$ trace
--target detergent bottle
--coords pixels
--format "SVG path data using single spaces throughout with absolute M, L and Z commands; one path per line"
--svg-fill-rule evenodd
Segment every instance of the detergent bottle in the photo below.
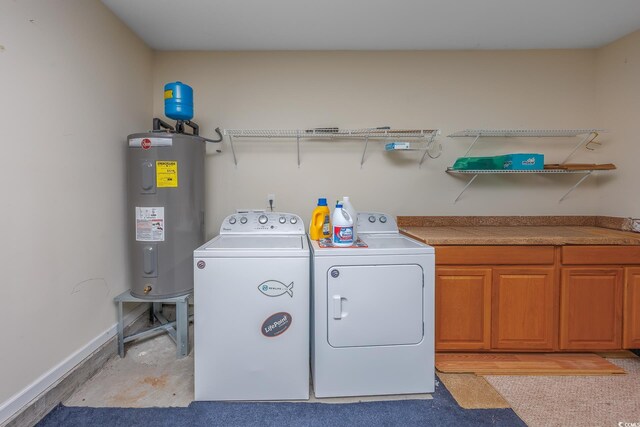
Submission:
M 350 246 L 354 243 L 353 236 L 353 221 L 350 215 L 343 207 L 342 203 L 339 200 L 337 203 L 331 219 L 333 230 L 333 235 L 332 242 L 334 246 Z
M 349 215 L 350 215 L 353 222 L 353 241 L 356 242 L 357 240 L 357 218 L 358 220 L 357 212 L 353 206 L 350 201 L 350 199 L 348 196 L 344 196 L 342 201 L 343 209 L 347 211 Z
M 318 240 L 331 237 L 330 210 L 328 209 L 326 198 L 319 198 L 317 205 L 313 212 L 309 227 L 310 240 Z

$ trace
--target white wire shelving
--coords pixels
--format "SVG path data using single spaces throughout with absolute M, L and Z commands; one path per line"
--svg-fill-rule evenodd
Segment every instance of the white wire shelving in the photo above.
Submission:
M 593 142 L 599 133 L 604 132 L 602 129 L 581 129 L 559 130 L 536 130 L 514 129 L 468 129 L 461 131 L 455 132 L 447 136 L 452 138 L 461 137 L 470 137 L 475 138 L 462 157 L 464 157 L 469 153 L 475 144 L 482 137 L 537 137 L 541 138 L 548 137 L 574 137 L 584 135 L 584 137 L 576 144 L 571 152 L 567 156 L 562 163 L 565 163 L 575 152 L 581 146 Z
M 561 165 L 565 164 L 570 157 L 583 145 L 590 150 L 589 144 L 600 144 L 594 141 L 599 133 L 606 131 L 602 129 L 575 129 L 553 130 L 540 129 L 536 130 L 526 129 L 468 129 L 447 135 L 452 138 L 463 137 L 475 138 L 462 157 L 466 157 L 478 140 L 483 137 L 509 137 L 513 138 L 522 137 L 535 137 L 539 138 L 548 137 L 572 137 L 583 136 L 570 152 L 560 164 Z M 554 169 L 530 170 L 460 170 L 449 167 L 446 172 L 450 174 L 469 175 L 473 175 L 455 199 L 454 203 L 458 201 L 462 195 L 475 180 L 479 175 L 490 174 L 555 174 L 559 175 L 570 174 L 584 174 L 559 200 L 561 202 L 586 179 L 592 174 L 593 170 L 584 169 L 580 170 Z
M 229 139 L 235 165 L 238 164 L 234 146 L 234 138 L 272 139 L 296 139 L 298 168 L 300 164 L 300 141 L 314 139 L 331 139 L 335 140 L 346 139 L 363 139 L 365 143 L 360 164 L 362 168 L 369 140 L 388 140 L 401 138 L 410 140 L 421 139 L 425 146 L 419 164 L 421 166 L 427 154 L 433 158 L 439 157 L 439 152 L 434 156 L 436 146 L 435 137 L 440 134 L 440 130 L 434 129 L 351 129 L 325 128 L 317 128 L 308 130 L 276 129 L 225 129 L 224 133 Z

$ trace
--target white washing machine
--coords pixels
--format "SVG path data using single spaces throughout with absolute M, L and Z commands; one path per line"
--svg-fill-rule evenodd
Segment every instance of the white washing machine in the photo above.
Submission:
M 427 393 L 434 392 L 434 248 L 399 234 L 394 218 L 380 213 L 358 213 L 358 236 L 368 247 L 322 248 L 317 241 L 312 241 L 312 377 L 315 397 Z
M 310 252 L 303 222 L 299 216 L 287 213 L 256 211 L 240 211 L 224 219 L 219 235 L 194 251 L 194 328 L 195 400 L 283 400 L 309 399 L 309 346 Z

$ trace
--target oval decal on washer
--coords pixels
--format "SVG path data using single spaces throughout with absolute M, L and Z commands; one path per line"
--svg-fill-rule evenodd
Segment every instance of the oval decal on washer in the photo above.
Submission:
M 292 322 L 292 318 L 290 314 L 286 312 L 278 312 L 268 317 L 263 323 L 261 329 L 262 334 L 267 337 L 275 337 L 280 335 L 286 331 L 290 326 Z

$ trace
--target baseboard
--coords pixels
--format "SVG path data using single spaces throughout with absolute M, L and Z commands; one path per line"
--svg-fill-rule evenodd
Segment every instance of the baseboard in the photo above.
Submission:
M 116 323 L 50 370 L 42 375 L 31 384 L 11 397 L 0 405 L 0 425 L 2 425 L 24 408 L 36 400 L 41 394 L 54 386 L 73 370 L 78 365 L 117 335 L 117 323 Z M 124 318 L 124 324 L 128 325 L 132 323 L 149 309 L 149 304 L 144 303 L 139 305 Z

